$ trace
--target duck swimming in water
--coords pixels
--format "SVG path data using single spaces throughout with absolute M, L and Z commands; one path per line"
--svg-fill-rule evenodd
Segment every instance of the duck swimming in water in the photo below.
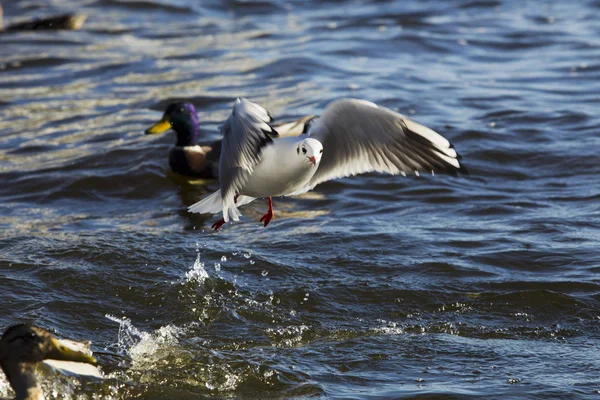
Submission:
M 0 3 L 0 32 L 15 31 L 40 30 L 79 30 L 87 18 L 86 14 L 66 14 L 29 20 L 11 24 L 3 28 L 2 19 L 3 11 Z
M 80 374 L 100 376 L 99 371 L 93 366 L 85 372 L 77 371 L 77 364 L 69 365 L 75 363 L 82 363 L 96 365 L 97 361 L 91 354 L 88 343 L 81 343 L 68 340 L 59 340 L 52 336 L 48 331 L 30 324 L 19 324 L 8 328 L 0 340 L 0 365 L 16 395 L 15 400 L 44 400 L 44 394 L 37 381 L 35 370 L 39 363 L 46 362 L 50 365 L 62 369 Z
M 175 131 L 177 138 L 176 145 L 169 151 L 169 164 L 173 172 L 189 177 L 195 178 L 210 179 L 218 176 L 218 166 L 221 141 L 216 141 L 208 145 L 199 145 L 198 141 L 200 133 L 198 116 L 194 105 L 188 102 L 177 102 L 169 105 L 165 111 L 161 120 L 145 131 L 145 134 L 152 134 L 161 133 L 171 129 Z
M 146 130 L 145 134 L 155 134 L 164 132 L 170 129 L 174 130 L 177 136 L 177 141 L 174 147 L 169 152 L 169 164 L 173 172 L 192 178 L 211 179 L 218 179 L 218 172 L 219 160 L 221 153 L 221 140 L 215 141 L 209 144 L 202 145 L 198 144 L 200 134 L 199 129 L 199 119 L 194 105 L 189 102 L 176 102 L 169 105 L 165 111 L 161 120 Z M 307 131 L 309 126 L 316 117 L 310 114 L 295 121 L 273 126 L 281 136 L 297 136 Z

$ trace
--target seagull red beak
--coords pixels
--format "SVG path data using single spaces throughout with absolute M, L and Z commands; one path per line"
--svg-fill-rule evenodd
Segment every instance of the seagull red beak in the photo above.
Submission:
M 312 164 L 316 166 L 316 158 L 315 156 L 312 156 L 308 157 L 308 158 Z

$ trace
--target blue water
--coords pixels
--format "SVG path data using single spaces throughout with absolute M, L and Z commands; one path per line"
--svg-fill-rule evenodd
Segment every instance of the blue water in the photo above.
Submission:
M 57 0 L 3 2 L 5 21 L 75 10 L 89 14 L 82 31 L 0 33 L 0 329 L 20 321 L 32 321 L 63 337 L 91 340 L 107 380 L 55 377 L 45 383 L 46 398 L 351 398 L 355 399 L 420 398 L 592 398 L 600 389 L 600 363 L 597 354 L 600 331 L 600 194 L 598 156 L 600 145 L 600 2 L 504 1 L 311 1 Z M 188 182 L 169 173 L 167 155 L 175 135 L 145 136 L 142 132 L 158 120 L 169 101 L 188 98 L 199 110 L 203 141 L 213 141 L 237 96 L 245 96 L 269 109 L 278 122 L 320 112 L 330 101 L 344 97 L 360 97 L 401 112 L 446 136 L 460 153 L 471 175 L 406 178 L 371 174 L 324 183 L 305 197 L 274 199 L 276 217 L 266 229 L 257 221 L 267 208 L 263 200 L 244 207 L 242 221 L 213 234 L 209 228 L 215 218 L 188 214 L 185 208 L 219 186 L 216 182 Z M 0 376 L 0 395 L 11 395 L 6 381 Z

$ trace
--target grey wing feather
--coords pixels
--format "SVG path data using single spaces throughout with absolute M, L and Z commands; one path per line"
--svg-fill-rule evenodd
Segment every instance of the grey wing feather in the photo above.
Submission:
M 314 124 L 309 131 L 309 135 L 323 143 L 323 155 L 318 169 L 305 190 L 310 190 L 319 183 L 329 180 L 373 171 L 404 175 L 412 173 L 440 171 L 453 174 L 466 171 L 459 161 L 459 156 L 448 140 L 432 130 L 409 119 L 398 113 L 363 100 L 346 99 L 335 102 L 328 106 L 323 114 Z
M 230 199 L 233 204 L 233 198 L 245 184 L 254 168 L 261 161 L 261 148 L 272 142 L 271 136 L 277 136 L 277 132 L 268 124 L 272 119 L 268 112 L 263 108 L 243 98 L 237 98 L 230 116 L 221 128 L 223 136 L 221 156 L 219 162 L 219 175 L 222 199 L 226 206 Z

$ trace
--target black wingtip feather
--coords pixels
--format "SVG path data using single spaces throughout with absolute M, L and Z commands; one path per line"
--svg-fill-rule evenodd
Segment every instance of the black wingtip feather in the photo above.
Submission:
M 433 143 L 424 137 L 413 131 L 409 129 L 407 125 L 401 120 L 401 124 L 404 131 L 408 138 L 423 147 L 425 147 L 422 149 L 428 152 L 434 151 L 440 153 L 441 151 Z M 459 174 L 469 175 L 468 171 L 460 161 L 463 157 L 456 151 L 457 156 L 455 157 L 459 162 L 459 168 L 457 168 L 453 165 L 439 159 L 440 162 L 443 162 L 443 167 L 436 169 L 434 167 L 434 171 L 446 173 L 446 174 L 455 176 Z M 455 150 L 454 146 L 451 142 L 449 147 Z
M 307 134 L 309 131 L 314 122 L 320 117 L 318 116 L 313 116 L 313 117 L 309 119 L 304 122 L 304 127 L 302 133 L 303 134 Z
M 457 170 L 457 172 L 463 175 L 468 176 L 470 175 L 470 173 L 468 169 L 461 163 L 459 164 L 461 168 Z
M 260 141 L 258 144 L 258 149 L 256 150 L 260 150 L 260 148 L 264 147 L 272 143 L 273 141 L 273 140 L 269 135 L 268 133 L 263 130 L 263 131 L 265 134 L 265 135 Z

